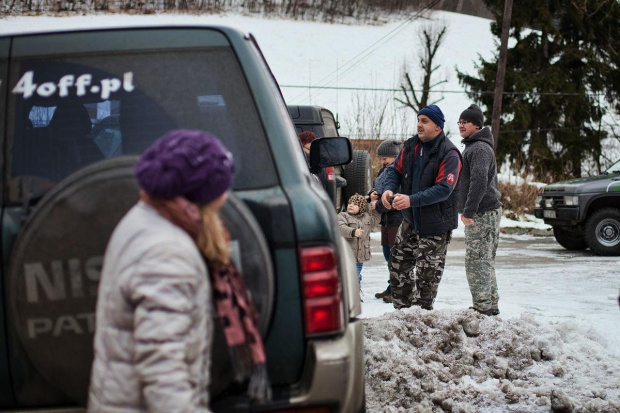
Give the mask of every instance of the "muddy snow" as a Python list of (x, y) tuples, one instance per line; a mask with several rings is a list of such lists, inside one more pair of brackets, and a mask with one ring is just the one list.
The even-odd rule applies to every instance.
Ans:
[(426, 311), (416, 307), (365, 320), (365, 356), (367, 409), (372, 412), (565, 412), (620, 412), (620, 362), (595, 340), (587, 338), (588, 332), (569, 323), (552, 323), (540, 322), (528, 315), (506, 320), (501, 317), (487, 317), (470, 310), (444, 310)]

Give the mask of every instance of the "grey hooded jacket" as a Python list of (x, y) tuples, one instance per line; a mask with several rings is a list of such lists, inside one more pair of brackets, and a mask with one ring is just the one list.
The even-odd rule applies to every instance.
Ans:
[(212, 337), (212, 309), (211, 288), (205, 264), (194, 242), (187, 233), (161, 216), (150, 205), (140, 202), (128, 212), (115, 229), (107, 248), (99, 288), (96, 317), (96, 330), (94, 342), (95, 357), (92, 370), (88, 406), (88, 412), (156, 412), (167, 413), (208, 412), (208, 393), (211, 343)]
[(474, 218), (475, 214), (495, 210), (501, 206), (497, 175), (497, 167), (494, 149), (494, 143), (490, 128), (486, 126), (461, 141), (466, 146), (462, 154), (464, 161), (460, 177), (460, 191), (458, 201), (458, 210), (465, 218)]

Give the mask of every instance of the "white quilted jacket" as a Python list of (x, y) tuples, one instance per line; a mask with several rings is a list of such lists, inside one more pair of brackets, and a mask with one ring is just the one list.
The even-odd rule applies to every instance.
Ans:
[(99, 288), (94, 346), (95, 356), (91, 377), (88, 412), (208, 412), (209, 359), (212, 336), (212, 315), (211, 290), (206, 267), (193, 241), (188, 234), (162, 217), (151, 207), (141, 201), (126, 214), (113, 233), (107, 248)]

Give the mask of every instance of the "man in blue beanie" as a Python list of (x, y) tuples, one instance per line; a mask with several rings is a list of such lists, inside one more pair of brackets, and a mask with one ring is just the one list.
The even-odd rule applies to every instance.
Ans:
[[(384, 206), (402, 211), (404, 218), (396, 237), (396, 242), (391, 251), (389, 263), (392, 303), (396, 309), (419, 306), (427, 310), (432, 310), (444, 268), (447, 248), (451, 238), (451, 232), (458, 227), (458, 212), (457, 207), (459, 175), (462, 167), (462, 156), (454, 144), (445, 136), (443, 129), (445, 120), (441, 109), (435, 105), (428, 105), (418, 112), (417, 135), (407, 140), (386, 177), (383, 195), (381, 199)], [(402, 193), (393, 194), (400, 186)]]

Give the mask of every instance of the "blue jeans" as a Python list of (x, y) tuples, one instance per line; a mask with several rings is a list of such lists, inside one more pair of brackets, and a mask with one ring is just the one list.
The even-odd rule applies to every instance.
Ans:
[[(389, 261), (391, 251), (391, 247), (388, 245), (384, 244), (383, 246), (382, 244), (384, 259), (385, 257), (386, 262), (390, 262)], [(391, 286), (388, 278), (388, 286), (386, 290), (390, 295), (391, 293)]]
[(389, 245), (382, 245), (383, 253), (384, 257), (387, 263), (389, 261), (391, 248)]
[(358, 279), (358, 281), (360, 285), (360, 289), (361, 287), (361, 283), (362, 277), (361, 272), (363, 267), (363, 263), (359, 263), (358, 261), (357, 265)]

